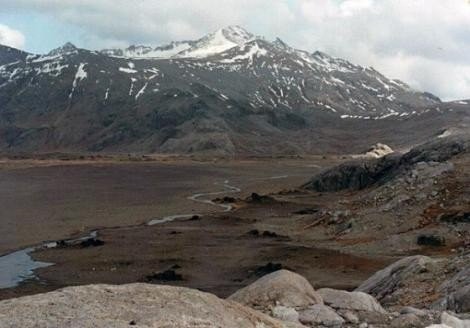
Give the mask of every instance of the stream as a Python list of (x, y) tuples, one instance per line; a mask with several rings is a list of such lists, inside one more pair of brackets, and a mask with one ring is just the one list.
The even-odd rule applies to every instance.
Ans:
[[(30, 254), (38, 249), (47, 248), (54, 248), (58, 246), (58, 242), (48, 242), (40, 245), (19, 250), (0, 257), (0, 289), (16, 287), (22, 282), (31, 279), (35, 279), (34, 270), (54, 265), (54, 263), (50, 263), (35, 261)], [(232, 210), (233, 206), (229, 204), (217, 203), (209, 199), (204, 198), (208, 196), (213, 196), (231, 193), (237, 193), (242, 190), (234, 186), (230, 185), (228, 179), (221, 184), (216, 182), (215, 185), (220, 185), (225, 189), (220, 191), (204, 193), (197, 193), (187, 197), (187, 199), (196, 202), (210, 205), (222, 208), (224, 212), (228, 212)], [(156, 218), (149, 221), (146, 225), (151, 226), (165, 223), (180, 219), (187, 219), (199, 214), (191, 213), (193, 214), (183, 214), (167, 216), (162, 218)], [(71, 243), (83, 241), (91, 238), (95, 238), (99, 235), (97, 231), (93, 231), (89, 235), (79, 238), (66, 240), (65, 242)]]

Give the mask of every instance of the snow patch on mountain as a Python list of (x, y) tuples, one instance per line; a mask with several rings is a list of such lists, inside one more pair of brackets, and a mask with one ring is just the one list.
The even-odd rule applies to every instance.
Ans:
[(129, 68), (121, 67), (119, 67), (119, 71), (125, 73), (130, 74), (134, 74), (138, 72), (137, 70)]
[(86, 63), (80, 63), (80, 64), (75, 75), (74, 80), (72, 84), (72, 89), (70, 95), (69, 93), (69, 98), (72, 99), (74, 91), (78, 84), (78, 82), (79, 82), (87, 78), (88, 76), (88, 75), (84, 68), (85, 68)]
[(248, 46), (243, 46), (239, 49), (245, 54), (238, 55), (232, 58), (220, 60), (222, 61), (219, 62), (224, 63), (233, 63), (246, 60), (248, 59), (252, 62), (255, 57), (259, 58), (259, 57), (267, 55), (268, 51), (266, 49), (262, 48), (256, 43), (254, 45)]

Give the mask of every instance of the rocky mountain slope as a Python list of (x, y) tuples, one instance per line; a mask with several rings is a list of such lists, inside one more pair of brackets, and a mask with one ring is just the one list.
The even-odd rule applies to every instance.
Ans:
[(445, 104), (433, 95), (416, 91), (400, 81), (388, 79), (372, 68), (361, 67), (319, 52), (311, 53), (291, 48), (279, 39), (273, 42), (255, 36), (239, 27), (227, 27), (195, 41), (174, 42), (160, 47), (133, 46), (127, 49), (90, 51), (67, 44), (44, 55), (33, 55), (5, 47), (0, 47), (0, 150), (13, 152), (24, 151), (95, 151), (177, 152), (181, 153), (204, 152), (223, 154), (250, 153), (317, 153), (327, 151), (341, 151), (341, 141), (354, 139), (358, 150), (378, 142), (386, 142), (392, 146), (404, 144), (404, 140), (424, 139), (467, 116), (468, 103), (464, 102)]

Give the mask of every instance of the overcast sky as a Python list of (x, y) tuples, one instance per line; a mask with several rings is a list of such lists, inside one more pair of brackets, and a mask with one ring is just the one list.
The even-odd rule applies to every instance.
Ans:
[(241, 25), (252, 33), (272, 39), (278, 36), (292, 46), (310, 51), (320, 50), (365, 66), (372, 66), (389, 77), (401, 79), (418, 89), (432, 92), (444, 99), (457, 99), (470, 98), (470, 0), (138, 0), (0, 0), (0, 43), (42, 54), (70, 40), (80, 47), (95, 49), (126, 46), (130, 44), (143, 44), (156, 45), (174, 40), (195, 39), (226, 25)]

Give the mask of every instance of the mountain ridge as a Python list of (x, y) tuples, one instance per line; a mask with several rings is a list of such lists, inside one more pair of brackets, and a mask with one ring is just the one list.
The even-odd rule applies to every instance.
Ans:
[[(174, 42), (159, 48), (134, 47), (132, 52), (121, 50), (122, 54), (148, 52), (141, 59), (116, 56), (116, 52), (80, 49), (69, 43), (44, 55), (17, 53), (0, 49), (0, 92), (0, 151), (118, 151), (187, 153), (202, 152), (227, 154), (246, 153), (308, 153), (326, 151), (342, 151), (349, 146), (333, 146), (334, 142), (353, 135), (357, 142), (351, 150), (362, 149), (378, 142), (394, 141), (397, 137), (389, 125), (396, 125), (395, 130), (405, 129), (413, 119), (419, 126), (423, 117), (432, 121), (419, 138), (425, 138), (448, 126), (448, 117), (460, 116), (465, 104), (443, 103), (435, 95), (414, 90), (401, 81), (389, 79), (373, 69), (359, 66), (317, 51), (313, 53), (292, 48), (279, 39), (271, 42), (236, 27), (219, 30), (195, 41)], [(168, 58), (144, 57), (155, 51), (167, 51)], [(404, 138), (415, 135), (416, 131), (404, 131)], [(455, 106), (460, 114), (451, 113)], [(318, 142), (303, 140), (305, 136)], [(185, 50), (176, 53), (178, 47)]]

